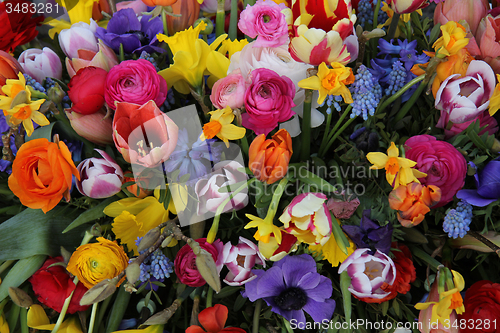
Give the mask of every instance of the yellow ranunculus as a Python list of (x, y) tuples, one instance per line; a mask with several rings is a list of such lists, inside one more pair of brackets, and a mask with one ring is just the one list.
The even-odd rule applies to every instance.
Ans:
[(460, 24), (454, 21), (449, 21), (445, 24), (440, 27), (442, 35), (433, 45), (433, 47), (436, 51), (436, 53), (441, 55), (448, 56), (456, 54), (456, 53), (467, 45), (469, 41), (469, 38), (465, 38), (467, 33), (464, 27)]
[[(86, 288), (91, 288), (98, 283), (106, 279), (111, 279), (115, 277), (125, 269), (128, 265), (128, 258), (122, 247), (118, 245), (116, 241), (110, 241), (102, 237), (97, 238), (98, 243), (92, 243), (83, 245), (77, 248), (71, 257), (67, 266), (67, 271), (78, 277), (79, 281), (83, 283)], [(118, 287), (124, 280), (125, 276), (117, 284)]]

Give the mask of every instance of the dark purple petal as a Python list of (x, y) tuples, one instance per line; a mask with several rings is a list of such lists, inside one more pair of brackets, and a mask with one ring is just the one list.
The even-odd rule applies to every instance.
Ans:
[(474, 206), (481, 207), (487, 206), (489, 204), (497, 200), (497, 198), (492, 199), (490, 198), (485, 198), (481, 196), (477, 193), (477, 190), (471, 190), (463, 189), (459, 191), (456, 193), (457, 198), (461, 199)]
[(315, 260), (311, 256), (306, 254), (301, 254), (303, 255), (284, 257), (288, 260), (282, 260), (278, 261), (275, 265), (281, 266), (286, 285), (286, 287), (294, 287), (298, 285), (300, 280), (306, 273), (311, 272), (317, 272), (316, 264)]
[(300, 280), (297, 284), (296, 286), (299, 287), (307, 292), (308, 296), (309, 296), (308, 290), (313, 289), (317, 287), (321, 280), (321, 275), (315, 272), (307, 272), (306, 274), (302, 276)]
[(498, 159), (489, 162), (478, 175), (479, 185), (477, 193), (481, 196), (487, 198), (500, 198), (500, 162)]
[(322, 302), (326, 299), (330, 298), (332, 294), (333, 290), (332, 284), (330, 279), (319, 274), (316, 274), (320, 276), (320, 281), (314, 289), (311, 289), (305, 290), (308, 297), (313, 300), (320, 302)]
[(262, 275), (257, 282), (257, 286), (256, 290), (259, 298), (261, 298), (279, 295), (282, 291), (286, 289), (286, 287), (283, 278), (283, 273), (280, 267), (275, 267), (273, 266)]

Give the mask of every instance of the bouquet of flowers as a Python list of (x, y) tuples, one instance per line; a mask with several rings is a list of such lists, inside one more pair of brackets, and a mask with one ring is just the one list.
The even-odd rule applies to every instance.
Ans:
[(0, 168), (0, 333), (48, 330), (53, 333), (276, 332), (500, 332), (500, 224), (500, 142), (497, 135), (500, 98), (500, 3), (483, 0), (238, 0), (137, 0), (121, 2), (98, 0), (6, 0), (0, 3), (0, 124), (2, 152)]

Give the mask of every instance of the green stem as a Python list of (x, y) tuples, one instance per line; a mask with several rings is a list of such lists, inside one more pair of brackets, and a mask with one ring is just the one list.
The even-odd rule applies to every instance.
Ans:
[(229, 22), (229, 39), (233, 41), (237, 39), (237, 26), (238, 20), (237, 22), (238, 2), (240, 1), (231, 1), (230, 24)]
[(304, 161), (309, 159), (310, 155), (311, 127), (311, 114), (312, 94), (312, 90), (306, 88), (305, 93), (305, 98), (303, 106), (302, 128), (301, 141), (302, 141), (301, 146), (301, 160)]
[(96, 317), (97, 309), (99, 303), (94, 303), (92, 306), (91, 316), (89, 324), (88, 333), (93, 333), (94, 326)]
[(14, 260), (6, 260), (0, 267), (0, 274), (11, 265), (16, 261)]
[(329, 141), (325, 147), (325, 149), (318, 155), (321, 159), (324, 156), (330, 147), (334, 142), (337, 138), (356, 118), (350, 118), (333, 136)]
[(120, 43), (119, 54), (119, 58), (120, 62), (123, 62), (124, 60), (124, 48), (122, 43)]
[(322, 140), (320, 146), (319, 150), (320, 152), (326, 143), (328, 137), (329, 137), (331, 121), (333, 111), (330, 110), (330, 113), (327, 114), (327, 118), (326, 125)]
[(274, 193), (267, 213), (265, 219), (266, 221), (270, 221), (272, 223), (278, 209), (280, 199), (283, 194), (285, 189), (288, 182), (289, 181), (287, 177), (284, 177), (278, 184), (278, 185), (274, 191)]
[(254, 312), (253, 318), (252, 333), (258, 333), (259, 331), (259, 323), (260, 315), (262, 304), (262, 299), (258, 299), (256, 302)]
[(208, 288), (206, 302), (206, 308), (212, 307), (213, 290), (210, 286)]
[(395, 122), (397, 122), (404, 118), (410, 109), (414, 104), (421, 94), (425, 88), (426, 86), (425, 82), (422, 82), (410, 98), (403, 106), (399, 111), (397, 114), (395, 118)]
[(168, 36), (168, 29), (166, 15), (167, 15), (165, 9), (162, 9), (161, 14), (163, 26), (164, 34), (166, 36)]
[(375, 8), (374, 11), (373, 23), (373, 27), (374, 29), (377, 28), (378, 22), (378, 16), (381, 4), (381, 0), (378, 0)]
[[(422, 74), (409, 82), (405, 85), (393, 95), (389, 98), (381, 105), (377, 111), (377, 112), (381, 112), (388, 106), (403, 94), (410, 88), (415, 84), (425, 79), (425, 74)], [(412, 96), (412, 98), (415, 94), (415, 92)]]
[[(65, 317), (65, 315), (69, 307), (69, 305), (73, 296), (74, 292), (73, 290), (71, 293), (66, 299), (64, 303), (61, 311), (58, 318), (56, 323), (52, 331), (52, 333), (56, 333), (61, 325)], [(78, 283), (78, 279), (76, 276), (73, 281), (74, 284), (76, 285)]]
[(389, 29), (388, 34), (387, 32), (386, 40), (389, 41), (394, 38), (399, 22), (400, 14), (394, 13)]
[(438, 271), (439, 266), (441, 266), (441, 263), (436, 260), (423, 250), (417, 247), (412, 247), (411, 250), (412, 254), (421, 259), (429, 265), (434, 271)]
[[(352, 108), (352, 105), (350, 104), (343, 113), (338, 120), (331, 131), (329, 131), (327, 139), (324, 139), (322, 143), (318, 152), (321, 153), (325, 148), (326, 143), (334, 136), (335, 132), (339, 127), (349, 113)], [(328, 125), (327, 128), (329, 127)]]
[(107, 309), (112, 298), (113, 297), (108, 297), (101, 303), (101, 307), (100, 307), (98, 315), (96, 320), (96, 324), (98, 328), (100, 327), (102, 320)]
[(216, 38), (225, 33), (224, 29), (225, 23), (225, 9), (224, 11), (225, 0), (217, 0), (217, 4), (216, 23)]
[(21, 333), (29, 333), (29, 328), (27, 325), (27, 308), (23, 307), (20, 310), (20, 317)]
[(249, 147), (248, 141), (245, 134), (245, 136), (242, 137), (240, 142), (241, 144), (242, 152), (246, 155), (248, 155)]

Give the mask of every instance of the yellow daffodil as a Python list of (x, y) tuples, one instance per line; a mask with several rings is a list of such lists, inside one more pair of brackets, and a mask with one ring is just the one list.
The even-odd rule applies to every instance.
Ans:
[(222, 44), (218, 51), (220, 53), (223, 55), (228, 55), (228, 59), (232, 59), (231, 58), (233, 54), (242, 50), (244, 46), (248, 44), (248, 40), (246, 39), (239, 40), (235, 39), (234, 41), (229, 40), (231, 39), (227, 39), (223, 41), (222, 40)]
[(18, 73), (19, 80), (11, 79), (6, 80), (6, 84), (2, 87), (2, 91), (6, 96), (0, 96), (0, 109), (2, 109), (9, 126), (14, 127), (22, 123), (29, 137), (33, 133), (34, 129), (32, 121), (41, 126), (49, 125), (50, 123), (47, 119), (41, 112), (37, 111), (46, 99), (40, 99), (35, 101), (31, 101), (31, 91), (26, 85), (25, 79), (22, 73)]
[(164, 209), (164, 204), (158, 201), (159, 195), (159, 191), (155, 190), (155, 196), (149, 196), (142, 199), (134, 197), (125, 198), (112, 203), (104, 209), (104, 213), (109, 216), (114, 217), (114, 221), (112, 224), (112, 230), (118, 239), (120, 239), (122, 244), (126, 244), (129, 251), (133, 250), (135, 255), (138, 255), (137, 246), (135, 243), (138, 237), (143, 237), (148, 231), (169, 220), (169, 213), (177, 214), (173, 201), (169, 203), (168, 209)]
[[(39, 330), (52, 330), (55, 326), (55, 324), (50, 324), (50, 321), (44, 310), (42, 306), (37, 304), (30, 305), (27, 315), (27, 326)], [(60, 333), (82, 333), (82, 330), (79, 321), (78, 317), (72, 316), (67, 319), (62, 323), (57, 332)]]
[(380, 152), (371, 152), (366, 155), (367, 159), (373, 164), (370, 169), (386, 169), (386, 178), (390, 185), (396, 188), (400, 185), (406, 185), (414, 181), (420, 184), (418, 178), (422, 178), (428, 175), (415, 169), (411, 169), (416, 165), (416, 162), (406, 158), (399, 157), (399, 150), (395, 145), (393, 141), (387, 151), (387, 155)]
[[(319, 244), (315, 245), (309, 245), (309, 249), (314, 252), (321, 253), (324, 259), (328, 260), (333, 267), (337, 267), (354, 252), (356, 248), (354, 244), (349, 237), (346, 236), (349, 242), (349, 246), (347, 249), (347, 254), (344, 253), (338, 245), (336, 238), (332, 235), (324, 245)], [(338, 224), (340, 225), (340, 220), (336, 219)]]
[(496, 74), (497, 80), (498, 82), (491, 97), (490, 96), (489, 105), (489, 112), (490, 116), (493, 116), (500, 108), (500, 74)]
[[(443, 326), (449, 323), (450, 316), (454, 309), (457, 314), (462, 314), (465, 310), (462, 297), (460, 293), (464, 288), (465, 285), (464, 280), (461, 274), (451, 269), (453, 276), (453, 283), (454, 287), (446, 291), (443, 290), (439, 292), (439, 301), (435, 302), (416, 303), (415, 308), (419, 310), (424, 310), (433, 305), (432, 312), (431, 322), (435, 323), (439, 321)], [(435, 283), (438, 283), (437, 278)]]
[(202, 22), (194, 28), (193, 27), (177, 33), (174, 36), (168, 37), (162, 33), (157, 35), (158, 40), (168, 44), (174, 56), (173, 58), (174, 62), (170, 67), (159, 72), (160, 75), (164, 77), (169, 87), (173, 87), (182, 94), (190, 94), (190, 88), (195, 90), (201, 88), (205, 74), (211, 74), (214, 76), (209, 81), (214, 82), (219, 79), (226, 76), (229, 65), (229, 59), (215, 50), (227, 36), (226, 34), (221, 35), (213, 42), (209, 45), (203, 40), (198, 38), (200, 31), (205, 29), (206, 23)]
[(226, 108), (210, 112), (209, 113), (211, 116), (210, 121), (204, 125), (203, 129), (203, 133), (200, 137), (201, 140), (207, 139), (211, 139), (216, 136), (220, 139), (225, 142), (227, 148), (229, 145), (228, 140), (234, 140), (243, 138), (245, 136), (246, 130), (245, 128), (237, 126), (231, 123), (235, 117), (230, 107), (226, 107)]
[[(45, 19), (44, 23), (53, 27), (53, 28), (49, 30), (49, 36), (54, 39), (55, 33), (60, 33), (64, 29), (69, 29), (73, 24), (81, 22), (85, 23), (90, 24), (90, 20), (92, 16), (93, 7), (94, 3), (99, 2), (99, 0), (57, 0), (58, 4), (63, 7), (67, 10), (70, 21), (60, 20), (54, 19), (50, 17)], [(105, 28), (107, 24), (107, 21), (102, 21), (98, 23), (100, 26)]]
[(298, 82), (299, 87), (307, 89), (317, 90), (319, 91), (318, 104), (322, 104), (327, 96), (328, 95), (341, 95), (346, 103), (354, 103), (350, 92), (346, 85), (353, 83), (355, 78), (351, 68), (343, 66), (343, 65), (337, 62), (330, 63), (332, 68), (328, 68), (324, 62), (319, 65), (317, 75), (304, 79)]
[(448, 56), (456, 54), (460, 50), (464, 48), (469, 43), (469, 38), (465, 38), (467, 33), (464, 27), (460, 24), (454, 21), (449, 21), (445, 24), (440, 27), (442, 33), (441, 37), (437, 39), (433, 46), (437, 54), (443, 56)]
[(262, 219), (256, 216), (250, 214), (246, 214), (246, 217), (252, 220), (243, 228), (247, 229), (252, 228), (259, 228), (254, 235), (254, 238), (258, 241), (268, 243), (272, 234), (273, 234), (278, 244), (281, 244), (282, 236), (280, 228), (278, 226), (274, 225), (272, 219)]

